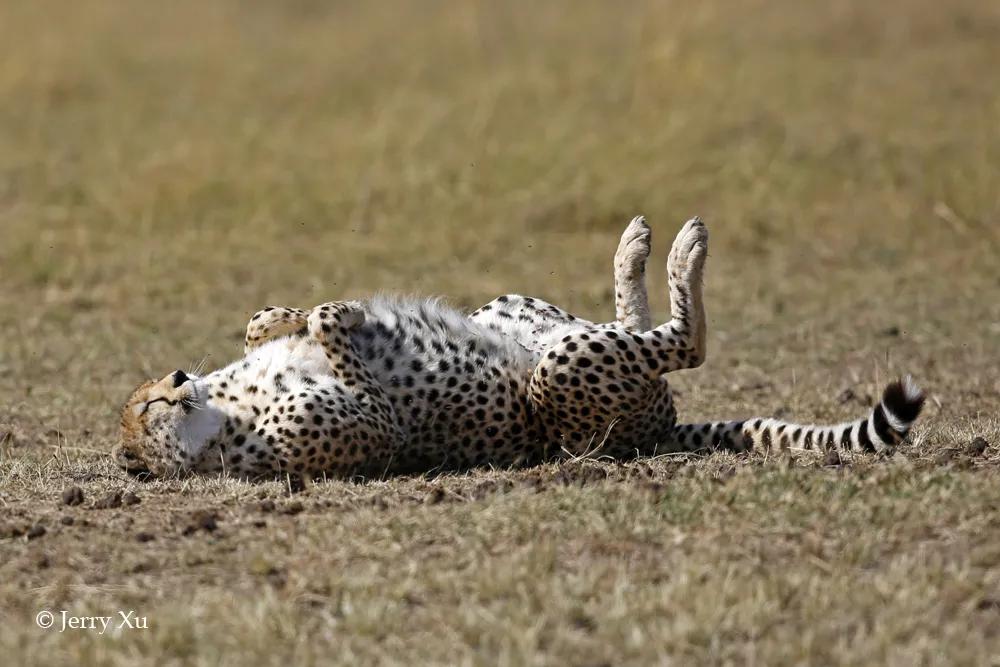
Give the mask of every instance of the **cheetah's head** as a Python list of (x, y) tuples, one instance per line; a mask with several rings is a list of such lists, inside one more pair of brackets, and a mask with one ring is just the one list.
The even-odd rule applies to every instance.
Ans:
[(178, 474), (190, 468), (209, 438), (218, 427), (205, 403), (206, 391), (199, 379), (178, 370), (157, 381), (148, 381), (139, 386), (128, 400), (122, 410), (119, 442), (112, 452), (114, 460), (131, 474), (161, 477)]

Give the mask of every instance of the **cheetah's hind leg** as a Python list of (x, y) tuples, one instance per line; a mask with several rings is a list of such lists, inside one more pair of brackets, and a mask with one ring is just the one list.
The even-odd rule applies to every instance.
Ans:
[(639, 333), (647, 331), (652, 327), (645, 279), (646, 263), (650, 253), (651, 231), (643, 216), (636, 216), (631, 221), (622, 234), (614, 259), (614, 279), (616, 318), (617, 323), (628, 331)]
[(671, 352), (670, 358), (660, 372), (696, 367), (705, 361), (706, 353), (706, 321), (703, 294), (703, 277), (708, 241), (708, 230), (699, 218), (695, 217), (684, 224), (673, 243), (667, 262), (668, 285), (672, 319), (652, 331), (658, 338), (665, 339)]

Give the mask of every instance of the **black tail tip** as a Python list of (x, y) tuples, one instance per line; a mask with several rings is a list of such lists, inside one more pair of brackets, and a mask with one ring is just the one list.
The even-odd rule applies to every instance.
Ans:
[(887, 412), (899, 421), (908, 425), (913, 423), (919, 415), (925, 402), (926, 396), (909, 375), (908, 375), (889, 384), (884, 391), (881, 402)]

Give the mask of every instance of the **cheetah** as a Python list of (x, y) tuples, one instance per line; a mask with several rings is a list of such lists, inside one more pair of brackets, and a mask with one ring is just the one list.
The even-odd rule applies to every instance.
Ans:
[(802, 425), (766, 418), (679, 425), (666, 374), (700, 366), (706, 359), (706, 325), (702, 286), (709, 231), (698, 217), (687, 222), (675, 238), (667, 262), (671, 320), (652, 326), (644, 272), (651, 245), (651, 229), (640, 215), (626, 227), (614, 258), (615, 322), (600, 324), (584, 320), (536, 297), (504, 295), (466, 316), (437, 299), (380, 295), (363, 301), (333, 301), (308, 310), (271, 306), (254, 314), (246, 329), (244, 357), (203, 377), (178, 371), (138, 387), (122, 409), (120, 437), (112, 456), (129, 473), (163, 477), (191, 473), (224, 473), (242, 477), (376, 475), (493, 466), (528, 465), (563, 456), (599, 455), (621, 458), (681, 451), (780, 449), (882, 451), (903, 441), (922, 408), (925, 396), (909, 377), (888, 384), (880, 401), (861, 419), (832, 426)]

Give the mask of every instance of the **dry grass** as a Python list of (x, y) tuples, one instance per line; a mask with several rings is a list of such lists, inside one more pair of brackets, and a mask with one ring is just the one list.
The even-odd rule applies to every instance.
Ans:
[[(988, 664), (1000, 652), (1000, 369), (1000, 88), (992, 84), (1000, 51), (1000, 11), (981, 1), (666, 3), (235, 3), (12, 2), (0, 3), (0, 610), (0, 649), (9, 664), (255, 663), (621, 664), (626, 663)], [(841, 466), (763, 457), (667, 458), (621, 465), (602, 462), (357, 484), (330, 482), (291, 497), (282, 486), (213, 479), (137, 484), (112, 469), (104, 456), (114, 435), (115, 408), (138, 380), (202, 359), (218, 365), (236, 354), (245, 318), (265, 303), (303, 305), (385, 289), (445, 294), (468, 308), (504, 292), (531, 293), (597, 319), (611, 314), (610, 258), (621, 226), (638, 211), (656, 226), (654, 283), (677, 224), (698, 212), (713, 230), (708, 282), (710, 359), (702, 369), (676, 377), (683, 418), (782, 413), (808, 421), (847, 418), (892, 374), (911, 370), (932, 396), (912, 446), (889, 460), (856, 460)], [(43, 608), (106, 614), (125, 607), (149, 618), (149, 630), (111, 635), (38, 630), (32, 618)], [(112, 491), (134, 491), (140, 503), (94, 510), (94, 503)], [(64, 506), (60, 494), (77, 485), (83, 504)], [(975, 435), (991, 445), (981, 453), (966, 448)], [(666, 310), (665, 290), (652, 290), (659, 314)]]

